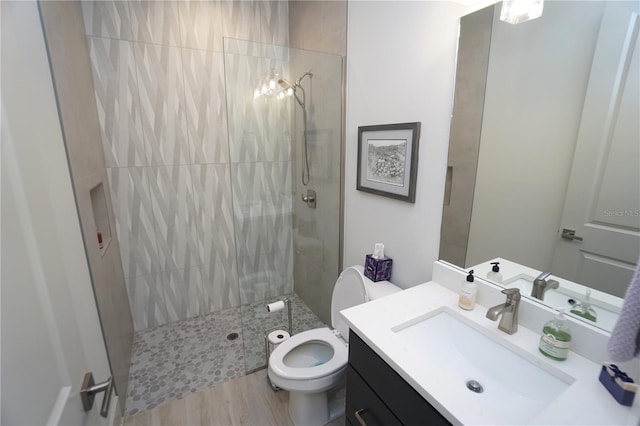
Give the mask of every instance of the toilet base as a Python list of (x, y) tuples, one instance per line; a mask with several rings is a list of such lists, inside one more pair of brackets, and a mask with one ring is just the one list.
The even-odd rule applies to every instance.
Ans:
[(340, 387), (332, 392), (306, 393), (291, 391), (289, 393), (289, 415), (293, 423), (297, 426), (319, 426), (324, 425), (344, 415), (345, 411), (346, 391), (345, 387)]
[(293, 423), (298, 426), (322, 426), (329, 422), (329, 410), (327, 396), (327, 392), (309, 393), (290, 391), (289, 396), (289, 414)]

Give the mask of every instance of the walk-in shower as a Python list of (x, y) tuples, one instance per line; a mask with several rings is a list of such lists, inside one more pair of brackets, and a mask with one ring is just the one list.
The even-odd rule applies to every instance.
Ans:
[[(329, 319), (331, 291), (338, 275), (339, 253), (340, 173), (342, 100), (342, 60), (340, 56), (254, 42), (226, 38), (224, 42), (226, 91), (233, 210), (246, 363), (247, 371), (264, 366), (264, 331), (269, 328), (286, 326), (287, 318), (279, 313), (268, 315), (264, 312), (264, 304), (295, 292), (325, 323)], [(323, 200), (314, 211), (300, 201), (311, 181)], [(294, 330), (300, 331), (312, 325), (310, 320), (301, 330), (296, 323), (298, 305), (293, 304)], [(287, 76), (300, 76), (291, 81)], [(295, 103), (287, 102), (293, 96)]]

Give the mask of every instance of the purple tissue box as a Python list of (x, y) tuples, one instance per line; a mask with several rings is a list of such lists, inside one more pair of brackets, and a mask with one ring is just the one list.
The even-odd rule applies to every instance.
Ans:
[(392, 259), (387, 257), (382, 258), (378, 259), (373, 258), (372, 255), (368, 254), (365, 259), (364, 272), (365, 276), (374, 282), (386, 280), (390, 280), (391, 275), (392, 263)]
[(614, 398), (619, 403), (626, 406), (632, 406), (633, 402), (636, 392), (624, 389), (617, 383), (615, 379), (607, 370), (605, 366), (603, 366), (599, 378), (600, 381)]

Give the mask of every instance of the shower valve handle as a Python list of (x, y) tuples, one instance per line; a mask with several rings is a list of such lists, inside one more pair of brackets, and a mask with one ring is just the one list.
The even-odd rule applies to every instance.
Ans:
[(308, 207), (311, 208), (315, 209), (316, 207), (316, 192), (313, 190), (307, 190), (307, 194), (302, 194), (302, 201), (306, 202)]

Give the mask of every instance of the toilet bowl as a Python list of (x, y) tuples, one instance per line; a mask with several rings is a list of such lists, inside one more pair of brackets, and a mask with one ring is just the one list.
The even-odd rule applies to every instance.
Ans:
[(353, 266), (344, 270), (340, 275), (335, 285), (332, 296), (331, 320), (334, 330), (325, 327), (310, 330), (296, 334), (278, 346), (270, 356), (268, 364), (268, 374), (272, 383), (289, 392), (289, 414), (294, 425), (323, 425), (344, 413), (344, 404), (339, 404), (338, 410), (330, 410), (327, 392), (339, 383), (344, 376), (348, 360), (348, 336), (349, 328), (338, 312), (343, 310), (402, 290), (387, 281), (373, 282), (364, 276), (362, 266)]

